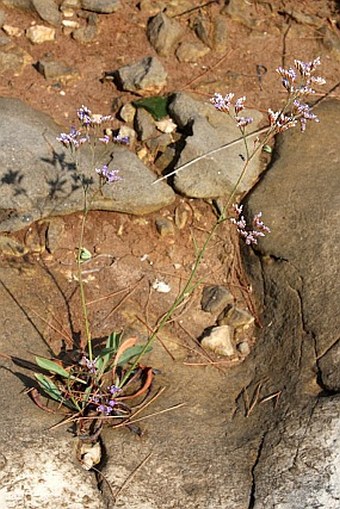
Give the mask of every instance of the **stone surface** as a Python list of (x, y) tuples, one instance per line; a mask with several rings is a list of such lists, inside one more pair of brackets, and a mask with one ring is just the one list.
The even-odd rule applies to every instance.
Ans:
[(31, 0), (34, 7), (36, 11), (42, 20), (54, 26), (59, 26), (62, 20), (62, 16), (57, 5), (54, 0)]
[(137, 63), (122, 67), (115, 72), (115, 76), (119, 86), (124, 90), (134, 92), (138, 92), (159, 93), (164, 87), (166, 83), (167, 73), (160, 61), (154, 57), (146, 57)]
[(9, 43), (3, 45), (5, 46), (0, 46), (0, 74), (11, 74), (17, 76), (21, 74), (26, 66), (32, 64), (33, 60), (32, 56), (24, 50), (18, 46), (14, 44), (9, 41)]
[(228, 0), (225, 6), (221, 12), (228, 15), (235, 21), (239, 22), (252, 29), (256, 28), (257, 22), (253, 14), (252, 9), (249, 9), (249, 6), (246, 0)]
[(120, 0), (81, 0), (81, 5), (83, 9), (91, 11), (102, 14), (109, 14), (117, 11), (121, 6)]
[(3, 30), (8, 36), (13, 37), (20, 37), (22, 34), (23, 36), (23, 30), (18, 27), (10, 25), (4, 24), (2, 27)]
[(166, 56), (171, 53), (175, 45), (184, 32), (184, 28), (175, 20), (170, 18), (164, 13), (161, 12), (149, 21), (147, 28), (147, 34), (149, 41), (159, 55)]
[(168, 218), (164, 217), (162, 218), (158, 218), (155, 223), (156, 227), (157, 230), (161, 237), (164, 237), (174, 235), (175, 231), (174, 224), (172, 220)]
[(201, 306), (204, 311), (212, 313), (218, 313), (222, 311), (226, 306), (232, 304), (234, 300), (234, 298), (230, 291), (226, 287), (213, 285), (214, 286), (208, 286), (204, 288), (201, 301)]
[[(171, 98), (169, 105), (169, 112), (175, 122), (189, 134), (185, 138), (185, 143), (175, 167), (177, 169), (194, 158), (235, 140), (239, 140), (239, 142), (212, 155), (209, 155), (180, 171), (174, 177), (174, 186), (177, 191), (189, 197), (200, 198), (215, 198), (229, 195), (233, 189), (238, 179), (244, 165), (242, 158), (246, 153), (241, 139), (239, 130), (233, 120), (228, 116), (215, 110), (212, 105), (193, 100), (188, 94), (178, 93)], [(255, 156), (251, 161), (244, 179), (238, 188), (240, 196), (250, 190), (258, 178), (262, 170), (259, 156)], [(250, 127), (249, 132), (255, 131), (262, 117), (260, 113), (250, 109), (246, 114), (254, 117), (254, 122)]]
[(76, 69), (69, 66), (63, 62), (49, 59), (40, 59), (37, 64), (37, 70), (47, 79), (60, 80), (64, 82), (69, 80), (76, 79), (80, 77), (79, 71)]
[(155, 137), (158, 134), (156, 128), (154, 120), (151, 114), (148, 113), (145, 109), (141, 108), (137, 108), (135, 116), (134, 123), (135, 129), (138, 135), (138, 139), (142, 141)]
[[(277, 141), (274, 156), (274, 162), (246, 203), (247, 214), (250, 218), (254, 212), (262, 211), (267, 223), (271, 229), (271, 234), (260, 240), (258, 251), (263, 255), (288, 262), (301, 280), (300, 298), (303, 302), (303, 312), (305, 329), (315, 337), (316, 357), (322, 357), (339, 338), (340, 318), (338, 311), (338, 296), (340, 292), (340, 280), (334, 276), (340, 255), (340, 167), (338, 147), (338, 134), (340, 127), (340, 102), (336, 101), (323, 102), (316, 110), (321, 122), (308, 125), (305, 133), (301, 133), (297, 128), (284, 133)], [(322, 162), (322, 155), (328, 154)]]
[(99, 34), (99, 30), (98, 26), (94, 25), (89, 25), (85, 27), (81, 27), (77, 29), (72, 32), (72, 37), (79, 42), (83, 44), (87, 44), (92, 42), (93, 41), (97, 38)]
[(235, 349), (233, 340), (234, 334), (234, 329), (227, 325), (220, 325), (222, 326), (213, 327), (206, 336), (205, 335), (201, 342), (202, 347), (211, 351), (218, 355), (226, 357), (233, 357), (235, 354)]
[(206, 55), (210, 52), (210, 48), (201, 42), (199, 41), (197, 42), (182, 42), (179, 46), (176, 51), (176, 56), (180, 62), (195, 62)]
[(254, 323), (254, 318), (249, 311), (239, 308), (235, 306), (232, 306), (224, 312), (222, 314), (218, 319), (219, 325), (229, 325), (235, 328), (247, 328)]
[(321, 375), (321, 381), (320, 381), (327, 391), (336, 392), (340, 392), (340, 342), (339, 340), (318, 360), (318, 365)]
[(182, 14), (184, 12), (188, 11), (193, 8), (192, 0), (141, 0), (139, 3), (139, 7), (142, 11), (147, 12), (150, 16), (155, 15), (160, 11), (166, 11), (167, 16), (171, 18), (178, 15)]
[(264, 442), (258, 464), (254, 471), (255, 492), (253, 509), (266, 509), (271, 508), (290, 509), (313, 508), (338, 509), (340, 497), (340, 436), (339, 432), (340, 418), (339, 414), (340, 400), (339, 395), (325, 399), (321, 399), (311, 405), (301, 414), (291, 413), (284, 422), (266, 436)]
[(35, 10), (34, 8), (31, 0), (2, 0), (2, 2), (5, 6), (17, 8), (24, 11), (30, 12), (34, 12)]
[[(20, 100), (1, 98), (0, 103), (0, 181), (2, 186), (0, 209), (0, 231), (20, 230), (37, 219), (71, 213), (83, 209), (83, 192), (77, 180), (77, 173), (72, 161), (56, 138), (62, 130), (49, 117), (26, 106)], [(113, 187), (104, 186), (104, 195), (93, 202), (93, 209), (114, 210), (130, 213), (145, 214), (159, 209), (174, 201), (174, 194), (171, 188), (165, 184), (161, 186), (150, 186), (155, 179), (153, 173), (145, 167), (133, 153), (119, 146), (115, 146), (110, 165), (119, 169), (122, 180)], [(89, 168), (86, 162), (89, 158), (86, 150), (80, 154), (82, 163), (81, 170), (86, 175), (93, 178), (93, 169)]]
[(55, 41), (55, 29), (41, 25), (36, 25), (31, 27), (26, 30), (26, 37), (34, 44), (41, 44), (45, 42)]
[(120, 109), (119, 113), (119, 117), (125, 122), (130, 123), (128, 124), (133, 124), (134, 119), (136, 111), (136, 109), (131, 103), (127, 103)]
[(1, 28), (4, 24), (6, 19), (6, 14), (1, 8), (0, 11), (0, 26)]

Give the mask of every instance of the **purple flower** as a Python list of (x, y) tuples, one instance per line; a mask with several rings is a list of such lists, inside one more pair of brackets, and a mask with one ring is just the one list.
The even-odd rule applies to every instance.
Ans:
[(84, 355), (80, 361), (80, 365), (86, 367), (87, 370), (91, 373), (96, 373), (97, 369), (96, 365), (97, 359), (92, 360), (92, 361), (90, 360), (85, 356)]
[(102, 137), (97, 138), (100, 139), (98, 140), (105, 144), (109, 143), (110, 139), (110, 136), (106, 134)]
[(283, 132), (291, 128), (296, 126), (297, 122), (297, 120), (294, 116), (290, 116), (285, 114), (281, 112), (275, 112), (270, 109), (268, 109), (268, 115), (270, 123), (271, 126), (274, 127), (276, 132), (278, 133)]
[(108, 405), (102, 404), (98, 406), (97, 410), (101, 413), (105, 415), (110, 415), (110, 414), (112, 411), (112, 407)]
[(77, 149), (78, 149), (81, 144), (85, 143), (89, 140), (88, 136), (82, 136), (81, 132), (74, 127), (71, 127), (70, 131), (67, 135), (67, 133), (61, 133), (57, 139), (59, 141), (65, 145), (67, 147), (71, 146), (72, 148)]
[(90, 109), (83, 105), (77, 110), (77, 115), (80, 121), (83, 126), (88, 126), (92, 124), (92, 113)]
[(294, 60), (294, 64), (295, 66), (303, 77), (307, 77), (309, 78), (312, 73), (316, 70), (317, 66), (321, 65), (321, 61), (319, 56), (316, 59), (310, 62), (304, 62), (296, 59)]
[(237, 230), (240, 235), (244, 240), (247, 245), (256, 244), (258, 243), (258, 237), (264, 237), (266, 233), (270, 233), (270, 229), (265, 225), (261, 219), (262, 215), (262, 211), (255, 215), (252, 221), (252, 229), (247, 228), (247, 224), (244, 216), (240, 215), (242, 212), (243, 208), (242, 204), (241, 206), (233, 205), (237, 218), (231, 218), (230, 221), (237, 226)]
[(253, 118), (251, 117), (241, 117), (235, 116), (235, 119), (238, 127), (243, 128), (247, 126), (248, 125), (253, 122)]
[(109, 170), (108, 166), (103, 164), (102, 168), (96, 168), (95, 171), (109, 183), (113, 183), (113, 182), (121, 180), (121, 178), (118, 174), (119, 170), (117, 169), (113, 170)]
[(129, 144), (130, 140), (128, 136), (121, 136), (119, 133), (118, 135), (113, 137), (113, 141), (117, 143), (124, 144)]
[(213, 97), (210, 101), (214, 106), (217, 110), (222, 111), (229, 112), (229, 110), (231, 106), (231, 101), (234, 97), (234, 93), (230, 93), (228, 94), (224, 97), (219, 93), (215, 93)]
[(117, 393), (122, 390), (117, 386), (115, 385), (112, 385), (108, 387), (109, 392), (113, 395)]
[(320, 122), (319, 118), (312, 112), (311, 107), (307, 104), (303, 103), (296, 99), (293, 104), (294, 106), (295, 113), (299, 118), (299, 119), (301, 126), (301, 130), (304, 131), (306, 127), (307, 121), (308, 120), (318, 122), (316, 123)]
[(236, 116), (237, 116), (239, 112), (243, 111), (245, 107), (244, 105), (245, 99), (246, 101), (246, 96), (244, 96), (236, 100), (235, 105), (234, 107)]

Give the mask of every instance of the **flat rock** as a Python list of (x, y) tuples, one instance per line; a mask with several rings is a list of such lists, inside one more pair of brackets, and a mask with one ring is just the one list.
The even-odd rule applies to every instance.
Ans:
[(204, 311), (212, 313), (220, 312), (228, 305), (233, 304), (234, 298), (230, 291), (225, 287), (218, 285), (211, 285), (204, 288), (201, 301), (201, 306)]
[(121, 6), (120, 0), (81, 0), (81, 5), (83, 9), (91, 11), (102, 14), (109, 14), (117, 11)]
[(142, 108), (137, 108), (134, 121), (136, 131), (138, 135), (139, 140), (144, 141), (153, 137), (157, 136), (157, 132), (154, 119), (153, 119), (152, 115)]
[(170, 18), (164, 13), (160, 12), (149, 21), (147, 28), (147, 34), (149, 41), (159, 55), (166, 56), (170, 54), (173, 48), (184, 32), (182, 25), (175, 20)]
[(201, 42), (199, 41), (197, 42), (182, 42), (179, 46), (176, 51), (176, 56), (180, 62), (195, 62), (206, 55), (210, 52), (210, 48)]
[(5, 46), (0, 46), (0, 75), (8, 74), (16, 76), (20, 75), (23, 71), (26, 66), (32, 64), (33, 60), (32, 56), (23, 49), (9, 41), (9, 43), (3, 45)]
[(146, 167), (134, 153), (123, 147), (116, 146), (112, 153), (112, 159), (109, 165), (109, 169), (114, 169), (119, 168), (122, 180), (112, 187), (107, 185), (103, 189), (103, 197), (95, 199), (93, 203), (93, 208), (100, 210), (113, 210), (126, 213), (142, 215), (153, 212), (168, 205), (174, 201), (175, 195), (170, 187), (166, 185), (159, 189), (157, 185), (151, 186), (155, 179), (154, 173), (146, 168)]
[(34, 44), (41, 44), (45, 42), (50, 42), (55, 40), (55, 29), (41, 25), (34, 25), (36, 26), (32, 26), (26, 30), (26, 37)]
[[(72, 213), (83, 209), (83, 193), (78, 180), (78, 174), (70, 157), (56, 138), (62, 130), (46, 115), (38, 112), (16, 99), (0, 98), (0, 179), (2, 183), (2, 190), (0, 204), (0, 231), (20, 230), (38, 219)], [(113, 187), (104, 185), (104, 196), (92, 204), (94, 209), (113, 210), (135, 214), (145, 214), (159, 209), (173, 201), (175, 196), (171, 188), (165, 184), (161, 186), (150, 186), (155, 179), (154, 173), (147, 169), (133, 153), (119, 146), (115, 146), (111, 164), (115, 168), (119, 168), (122, 180)], [(80, 156), (83, 162), (82, 171), (89, 178), (93, 178), (94, 171), (86, 165), (88, 155), (86, 149)]]
[(57, 5), (54, 0), (31, 0), (34, 7), (36, 11), (42, 20), (54, 26), (59, 26), (62, 20), (62, 16)]
[[(185, 139), (185, 145), (176, 164), (175, 169), (192, 160), (196, 157), (204, 154), (229, 142), (240, 139), (240, 132), (235, 123), (229, 116), (217, 111), (211, 104), (203, 103), (194, 100), (184, 93), (177, 93), (171, 98), (169, 106), (169, 113), (177, 124), (182, 128), (186, 128), (190, 133)], [(241, 142), (204, 158), (178, 172), (174, 177), (174, 186), (177, 191), (189, 197), (202, 198), (215, 198), (221, 196), (228, 196), (233, 189), (243, 168), (244, 162), (241, 156), (245, 157), (245, 149)], [(259, 157), (255, 156), (250, 163), (246, 175), (238, 189), (238, 194), (242, 195), (251, 189), (257, 180), (262, 170)], [(250, 125), (249, 132), (255, 131), (262, 117), (258, 111), (249, 110), (244, 113), (254, 118), (254, 123)]]
[(234, 328), (227, 325), (220, 325), (222, 326), (213, 327), (209, 333), (202, 339), (201, 343), (202, 347), (207, 349), (215, 353), (224, 357), (233, 357), (235, 354), (235, 347), (233, 342), (234, 332)]
[(47, 79), (61, 80), (61, 81), (65, 82), (70, 80), (79, 78), (80, 74), (78, 70), (74, 68), (69, 66), (63, 62), (49, 59), (40, 59), (37, 64), (37, 70)]
[(139, 92), (158, 93), (163, 89), (166, 83), (167, 73), (160, 61), (154, 57), (146, 57), (137, 63), (122, 67), (115, 72), (115, 76), (119, 86), (124, 90), (134, 92)]
[(94, 25), (89, 25), (87, 26), (78, 28), (72, 32), (72, 37), (76, 40), (82, 44), (86, 44), (90, 43), (95, 40), (98, 36), (99, 32), (99, 30), (98, 26)]
[(336, 392), (340, 392), (340, 341), (337, 341), (319, 360), (318, 365), (321, 375), (321, 382), (327, 391)]

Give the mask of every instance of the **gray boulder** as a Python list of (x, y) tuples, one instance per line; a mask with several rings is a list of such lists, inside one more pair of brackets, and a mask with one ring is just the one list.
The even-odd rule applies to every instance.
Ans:
[(118, 85), (124, 90), (134, 92), (141, 92), (158, 93), (163, 89), (166, 83), (167, 73), (160, 61), (154, 57), (146, 57), (137, 63), (125, 66), (119, 69), (115, 73), (115, 77)]
[[(18, 230), (39, 219), (71, 213), (83, 209), (83, 191), (75, 165), (69, 154), (56, 139), (62, 129), (48, 116), (36, 111), (16, 99), (0, 98), (0, 182), (1, 188), (0, 211), (0, 231), (11, 231)], [(119, 170), (122, 180), (111, 186), (104, 186), (103, 195), (91, 204), (94, 209), (114, 210), (136, 214), (143, 214), (157, 210), (173, 201), (174, 194), (170, 187), (165, 184), (161, 186), (150, 186), (155, 177), (153, 173), (145, 167), (135, 155), (122, 147), (114, 146), (112, 155), (108, 152), (102, 155)], [(85, 162), (89, 159), (86, 144), (80, 153), (83, 163), (80, 171), (92, 184), (89, 190), (95, 190), (98, 183), (96, 172)]]
[(58, 26), (61, 24), (62, 18), (61, 12), (60, 12), (56, 3), (52, 0), (32, 0), (32, 3), (36, 11), (42, 20), (43, 20), (54, 26)]
[[(169, 113), (177, 124), (191, 133), (185, 137), (185, 145), (181, 152), (180, 157), (174, 169), (176, 169), (198, 157), (229, 142), (239, 140), (239, 142), (212, 155), (207, 156), (178, 172), (174, 178), (174, 186), (177, 191), (189, 197), (200, 198), (213, 198), (227, 196), (231, 193), (244, 166), (245, 149), (238, 129), (234, 121), (227, 115), (217, 111), (211, 104), (205, 104), (194, 100), (185, 94), (179, 93), (174, 95), (169, 105)], [(257, 180), (262, 170), (258, 154), (251, 161), (244, 179), (238, 189), (238, 195), (242, 195), (251, 189)], [(253, 110), (245, 112), (254, 118), (254, 123), (250, 125), (249, 132), (255, 131), (262, 116), (259, 112)]]
[(147, 35), (150, 42), (159, 55), (166, 56), (170, 54), (174, 46), (184, 32), (184, 28), (175, 20), (168, 17), (165, 13), (160, 12), (149, 21), (147, 29)]
[(81, 4), (83, 9), (103, 14), (107, 14), (115, 12), (122, 6), (120, 0), (82, 0)]
[[(300, 297), (303, 303), (303, 317), (305, 329), (315, 338), (316, 357), (320, 360), (339, 339), (340, 319), (338, 299), (340, 292), (340, 279), (334, 276), (339, 271), (340, 249), (340, 167), (338, 153), (340, 122), (340, 101), (327, 101), (314, 110), (320, 118), (320, 123), (312, 123), (303, 134), (297, 129), (286, 132), (278, 140), (274, 157), (274, 162), (247, 201), (249, 219), (257, 212), (261, 210), (266, 224), (271, 228), (271, 234), (261, 240), (258, 249), (261, 254), (276, 260), (286, 261), (294, 270), (301, 280)], [(338, 363), (336, 369), (340, 369)]]

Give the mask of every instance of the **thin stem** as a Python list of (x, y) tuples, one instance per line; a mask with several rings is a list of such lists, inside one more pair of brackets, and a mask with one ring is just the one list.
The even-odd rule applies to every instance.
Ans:
[(85, 201), (84, 211), (81, 224), (81, 231), (80, 236), (79, 247), (77, 257), (78, 278), (79, 282), (81, 303), (83, 314), (84, 323), (87, 342), (88, 354), (90, 362), (93, 362), (93, 357), (92, 340), (89, 320), (85, 293), (84, 283), (82, 278), (81, 261), (81, 256), (83, 245), (84, 234), (85, 230), (85, 226), (88, 212), (86, 191), (85, 190), (84, 203)]

